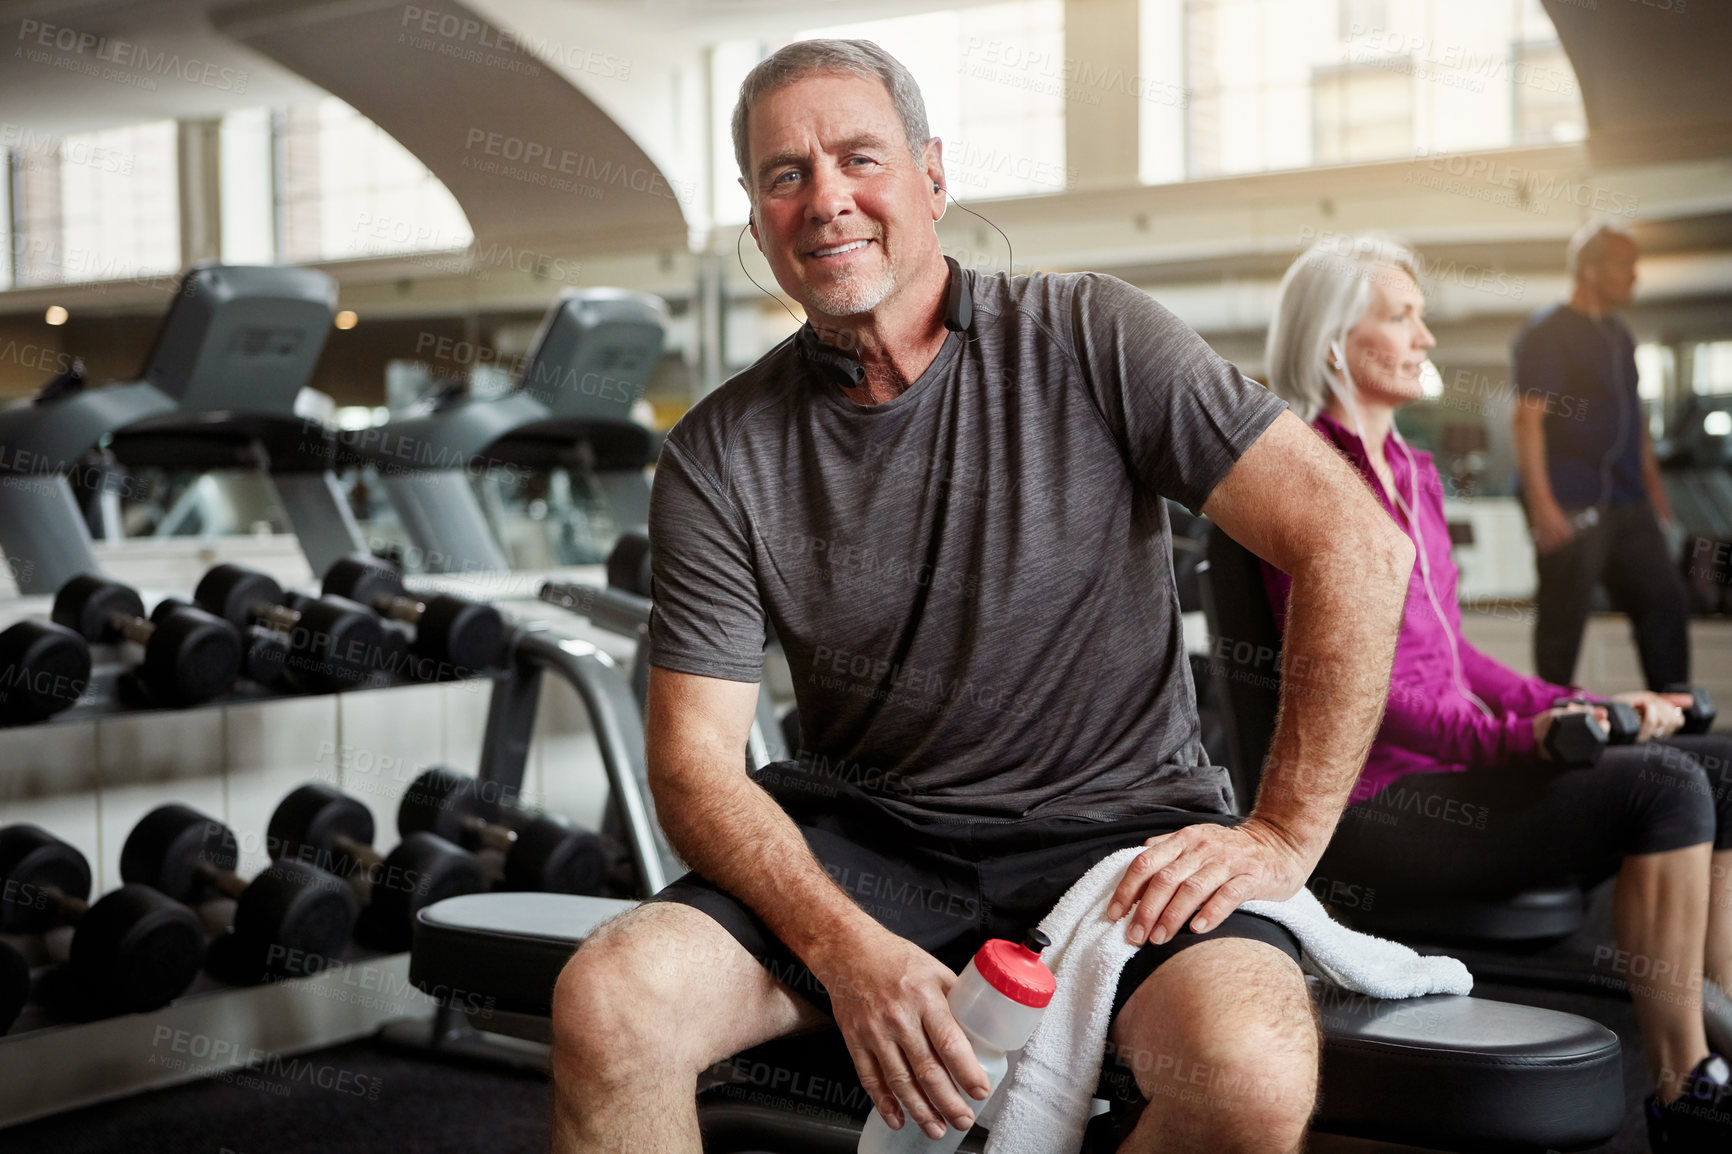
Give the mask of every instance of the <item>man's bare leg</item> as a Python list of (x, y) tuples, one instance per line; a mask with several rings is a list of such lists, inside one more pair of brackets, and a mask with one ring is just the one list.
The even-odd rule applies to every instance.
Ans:
[(559, 977), (554, 1000), (552, 1152), (560, 1154), (697, 1154), (701, 1149), (695, 1102), (695, 1077), (713, 1063), (774, 1038), (824, 1025), (829, 1019), (771, 974), (716, 922), (698, 909), (672, 903), (654, 903), (637, 908), (604, 925), (584, 943)]
[(1301, 1148), (1316, 1101), (1320, 1045), (1315, 1016), (1301, 971), (1289, 957), (1264, 942), (1227, 938), (1196, 944), (1167, 960), (1130, 998), (1115, 1021), (1110, 1038), (1120, 1061), (1130, 1067), (1148, 1106), (1121, 1148), (1122, 1154), (1241, 1154), (1291, 1154)]

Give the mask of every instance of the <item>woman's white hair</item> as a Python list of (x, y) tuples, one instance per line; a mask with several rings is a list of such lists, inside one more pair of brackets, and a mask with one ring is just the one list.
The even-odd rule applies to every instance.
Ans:
[(1394, 268), (1419, 281), (1419, 259), (1409, 247), (1390, 235), (1369, 232), (1357, 234), (1328, 234), (1295, 261), (1282, 279), (1266, 346), (1266, 363), (1270, 389), (1285, 400), (1307, 424), (1327, 407), (1332, 393), (1341, 386), (1332, 380), (1331, 345), (1346, 389), (1345, 401), (1351, 406), (1354, 395), (1343, 352), (1348, 333), (1364, 315), (1370, 303), (1372, 280)]

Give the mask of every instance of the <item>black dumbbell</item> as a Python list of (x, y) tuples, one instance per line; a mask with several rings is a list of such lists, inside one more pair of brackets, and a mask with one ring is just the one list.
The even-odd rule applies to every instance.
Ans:
[(1562, 707), (1574, 704), (1594, 706), (1604, 710), (1606, 714), (1604, 723), (1608, 743), (1614, 745), (1634, 744), (1640, 731), (1642, 720), (1641, 713), (1635, 706), (1628, 703), (1577, 696), (1556, 699), (1553, 707)]
[(505, 622), (494, 606), (451, 595), (411, 596), (405, 590), (400, 572), (384, 560), (356, 554), (336, 561), (323, 577), (322, 590), (326, 595), (346, 598), (371, 608), (384, 617), (415, 626), (412, 650), (418, 658), (436, 663), (445, 662), (460, 670), (483, 670), (497, 663), (503, 643)]
[(289, 678), (314, 690), (335, 691), (361, 684), (383, 670), (385, 653), (384, 638), (377, 618), (363, 606), (336, 597), (289, 599), (274, 578), (239, 565), (225, 563), (208, 570), (194, 592), (194, 601), (205, 610), (241, 629), (257, 625), (286, 636), (290, 653), (284, 658)]
[(91, 670), (89, 643), (70, 628), (49, 622), (25, 619), (0, 632), (0, 724), (26, 724), (45, 719), (73, 706), (88, 684)]
[[(243, 633), (243, 656), (240, 676), (263, 686), (273, 686), (284, 680), (290, 651), (289, 636), (257, 624), (246, 626)], [(151, 611), (151, 622), (158, 623), (169, 614), (184, 609), (199, 609), (196, 605), (173, 598), (164, 598)]]
[(646, 531), (639, 529), (622, 532), (605, 560), (608, 586), (648, 598), (653, 596), (650, 541)]
[(16, 1019), (29, 999), (31, 991), (31, 976), (29, 962), (20, 952), (7, 943), (0, 942), (0, 1034), (4, 1034)]
[(237, 631), (228, 623), (201, 610), (188, 609), (168, 614), (157, 624), (145, 617), (142, 600), (132, 588), (94, 574), (73, 577), (57, 592), (51, 618), (91, 642), (131, 641), (144, 646), (144, 658), (134, 671), (143, 687), (166, 705), (189, 706), (208, 701), (231, 688), (239, 674), (243, 648)]
[(306, 861), (339, 876), (361, 880), (368, 892), (362, 919), (368, 944), (393, 952), (409, 948), (418, 910), (448, 897), (485, 891), (488, 884), (476, 856), (454, 843), (427, 831), (409, 834), (386, 856), (371, 847), (376, 827), (370, 810), (361, 802), (324, 783), (308, 783), (289, 793), (273, 813), (266, 836), (272, 859)]
[(1591, 767), (1597, 763), (1609, 740), (1608, 730), (1593, 713), (1584, 711), (1554, 717), (1547, 731), (1544, 746), (1552, 761), (1566, 767), (1577, 768)]
[(185, 906), (146, 885), (127, 884), (89, 905), (91, 874), (87, 860), (79, 850), (34, 824), (15, 824), (0, 829), (0, 884), (4, 885), (5, 901), (0, 907), (0, 933), (41, 933), (62, 925), (76, 925), (66, 969), (91, 1002), (113, 1012), (143, 1012), (158, 1009), (186, 990), (198, 974), (205, 952), (205, 932), (197, 916)]
[(1692, 698), (1691, 704), (1684, 709), (1685, 722), (1680, 731), (1685, 734), (1697, 735), (1709, 732), (1717, 716), (1717, 708), (1709, 692), (1702, 687), (1685, 684), (1675, 684), (1666, 689), (1666, 693), (1689, 694)]
[(423, 831), (473, 849), (493, 849), (504, 855), (503, 889), (588, 894), (599, 893), (612, 858), (603, 838), (550, 815), (529, 813), (485, 797), (485, 784), (444, 767), (433, 767), (420, 774), (403, 797), (398, 810), (398, 830), (404, 836)]
[(153, 886), (177, 901), (191, 906), (218, 894), (236, 899), (231, 929), (223, 947), (224, 969), (236, 981), (258, 981), (269, 977), (312, 972), (339, 956), (354, 930), (359, 904), (350, 886), (341, 879), (308, 863), (292, 860), (275, 861), (249, 883), (234, 873), (239, 851), (234, 834), (226, 825), (184, 805), (171, 803), (150, 811), (134, 828), (121, 850), (120, 869), (123, 880)]

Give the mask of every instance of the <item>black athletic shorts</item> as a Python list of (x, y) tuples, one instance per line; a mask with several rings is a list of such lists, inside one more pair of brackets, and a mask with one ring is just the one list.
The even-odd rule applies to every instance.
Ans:
[[(1090, 867), (1114, 852), (1194, 823), (1237, 824), (1237, 817), (1180, 812), (1102, 822), (1071, 818), (933, 828), (912, 826), (867, 803), (843, 804), (846, 793), (818, 804), (778, 797), (833, 880), (880, 924), (923, 948), (958, 973), (983, 943), (992, 938), (1022, 939)], [(684, 903), (711, 916), (774, 975), (826, 1013), (831, 1011), (829, 996), (817, 979), (748, 907), (694, 871), (670, 883), (650, 900)], [(1243, 938), (1265, 942), (1298, 961), (1299, 944), (1283, 926), (1262, 917), (1236, 911), (1206, 933), (1198, 935), (1187, 926), (1163, 946), (1144, 945), (1123, 970), (1112, 1010), (1114, 1015), (1163, 961), (1185, 948), (1213, 938)]]

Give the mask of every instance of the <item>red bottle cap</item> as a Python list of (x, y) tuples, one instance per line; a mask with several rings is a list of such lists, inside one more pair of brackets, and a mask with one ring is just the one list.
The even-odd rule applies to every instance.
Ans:
[(976, 971), (997, 991), (1013, 1001), (1034, 1008), (1044, 1008), (1049, 1004), (1056, 990), (1056, 978), (1042, 962), (1038, 950), (1029, 948), (1031, 943), (1043, 949), (1049, 942), (1038, 930), (1032, 932), (1022, 945), (1003, 939), (993, 939), (984, 944), (974, 957)]

